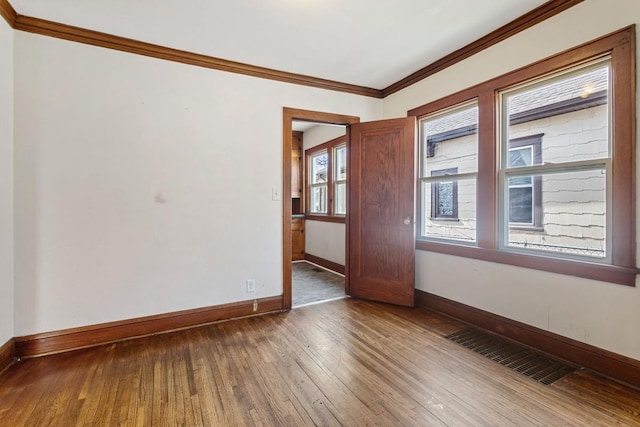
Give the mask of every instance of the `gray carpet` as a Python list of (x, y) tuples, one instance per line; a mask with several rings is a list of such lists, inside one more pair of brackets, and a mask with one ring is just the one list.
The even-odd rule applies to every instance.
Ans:
[(328, 300), (345, 297), (345, 286), (344, 277), (332, 272), (328, 271), (306, 262), (297, 262), (292, 264), (292, 303), (293, 307)]

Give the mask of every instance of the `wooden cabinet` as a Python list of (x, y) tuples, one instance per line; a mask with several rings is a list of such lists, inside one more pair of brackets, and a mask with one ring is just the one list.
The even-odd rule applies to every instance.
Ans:
[[(294, 131), (292, 135), (291, 188), (292, 213), (297, 214), (302, 214), (302, 202), (304, 181), (303, 176), (303, 162), (302, 158), (303, 146), (303, 132)], [(305, 221), (304, 217), (293, 217), (291, 222), (292, 238), (292, 253), (291, 257), (292, 261), (304, 260), (305, 252)]]
[(303, 177), (302, 173), (303, 165), (302, 157), (303, 141), (303, 133), (298, 131), (293, 132), (292, 140), (291, 183), (292, 198), (301, 198), (303, 191)]
[(304, 260), (305, 248), (305, 218), (292, 218), (292, 261), (300, 260)]

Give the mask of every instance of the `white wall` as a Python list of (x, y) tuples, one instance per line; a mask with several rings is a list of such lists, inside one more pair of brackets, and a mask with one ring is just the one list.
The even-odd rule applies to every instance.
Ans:
[(14, 229), (13, 221), (13, 121), (14, 117), (13, 96), (13, 73), (14, 42), (13, 31), (4, 20), (0, 18), (0, 347), (14, 336), (14, 317), (13, 240)]
[(303, 135), (303, 151), (316, 146), (344, 135), (346, 134), (346, 126), (338, 126), (319, 124), (305, 131)]
[[(305, 252), (336, 263), (341, 265), (345, 265), (346, 232), (344, 224), (316, 221), (306, 219), (305, 224)], [(303, 142), (305, 150), (339, 137), (345, 135), (346, 127), (342, 127), (325, 125), (318, 125), (304, 132), (304, 137)]]
[(317, 256), (344, 266), (345, 262), (346, 234), (345, 224), (326, 222), (321, 221), (305, 220), (305, 253)]
[[(636, 359), (640, 359), (640, 283), (636, 288), (561, 275), (422, 251), (417, 251), (417, 287), (422, 290), (494, 313)], [(384, 104), (384, 117), (406, 116), (407, 110), (447, 95), (630, 25), (640, 23), (640, 3), (636, 0), (587, 0), (575, 7), (385, 99)]]
[[(16, 336), (282, 294), (282, 201), (272, 201), (272, 187), (282, 188), (282, 106), (360, 116), (364, 121), (382, 117), (382, 100), (276, 82), (163, 61), (21, 32), (15, 32), (15, 76)], [(256, 279), (256, 293), (245, 293), (245, 279)]]

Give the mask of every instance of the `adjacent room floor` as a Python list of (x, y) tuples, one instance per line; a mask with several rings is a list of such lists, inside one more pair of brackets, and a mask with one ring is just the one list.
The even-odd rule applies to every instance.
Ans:
[(292, 306), (295, 308), (309, 304), (332, 300), (346, 297), (345, 292), (345, 280), (343, 276), (305, 261), (301, 261), (292, 263)]

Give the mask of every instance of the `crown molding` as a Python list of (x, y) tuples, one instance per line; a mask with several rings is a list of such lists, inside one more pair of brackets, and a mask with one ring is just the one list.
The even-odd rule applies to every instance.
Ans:
[(551, 0), (546, 3), (488, 34), (485, 36), (461, 48), (381, 90), (384, 98), (414, 84), (430, 76), (456, 64), (492, 46), (564, 11), (584, 1), (585, 0)]
[(381, 90), (304, 75), (271, 69), (176, 49), (166, 47), (86, 29), (37, 18), (29, 17), (18, 14), (15, 21), (14, 29), (27, 32), (130, 53), (207, 68), (289, 83), (378, 98), (382, 97)]
[(5, 19), (9, 26), (13, 28), (15, 27), (15, 22), (17, 18), (17, 14), (15, 10), (10, 3), (6, 0), (0, 0), (0, 16)]
[(17, 14), (8, 0), (0, 0), (0, 14), (13, 29), (72, 41), (180, 63), (289, 83), (377, 98), (384, 98), (418, 82), (508, 38), (564, 11), (585, 0), (551, 0), (470, 44), (440, 59), (383, 89), (377, 89), (252, 65), (157, 45), (37, 18)]

